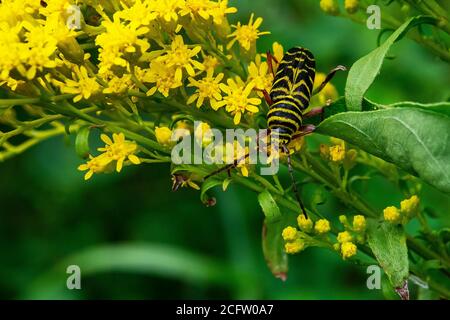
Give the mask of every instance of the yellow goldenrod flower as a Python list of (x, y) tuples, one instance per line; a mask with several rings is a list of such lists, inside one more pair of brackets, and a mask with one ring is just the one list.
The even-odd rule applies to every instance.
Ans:
[(345, 242), (341, 244), (341, 252), (343, 259), (346, 259), (356, 255), (357, 251), (357, 247), (354, 243), (350, 242)]
[(279, 42), (274, 42), (272, 46), (273, 51), (273, 55), (278, 62), (281, 62), (284, 56), (284, 50), (283, 46), (278, 43)]
[(329, 148), (329, 152), (330, 158), (333, 162), (338, 162), (342, 161), (345, 157), (345, 145), (334, 145)]
[(353, 218), (353, 230), (357, 232), (361, 232), (365, 230), (366, 228), (366, 220), (364, 216), (360, 215), (355, 215)]
[(226, 111), (230, 113), (234, 116), (234, 124), (239, 124), (242, 116), (246, 111), (252, 113), (257, 113), (259, 110), (257, 106), (261, 104), (261, 99), (257, 98), (251, 98), (247, 97), (251, 94), (253, 87), (254, 89), (254, 84), (252, 83), (245, 85), (241, 79), (237, 77), (236, 80), (229, 78), (226, 86), (223, 82), (220, 85), (221, 90), (227, 94), (225, 95), (221, 101), (217, 102), (216, 107), (219, 108), (226, 105)]
[(319, 234), (324, 234), (330, 231), (331, 230), (330, 223), (327, 219), (321, 219), (317, 221), (316, 222), (314, 226), (315, 231)]
[(181, 35), (177, 35), (173, 40), (170, 48), (165, 55), (161, 55), (157, 60), (167, 65), (167, 67), (175, 67), (175, 81), (182, 81), (182, 72), (184, 68), (190, 76), (194, 78), (195, 74), (194, 68), (201, 70), (205, 69), (204, 68), (203, 64), (197, 61), (192, 59), (195, 56), (201, 51), (201, 46), (196, 46), (190, 50), (186, 44), (185, 46), (183, 38)]
[(227, 49), (230, 49), (237, 40), (241, 47), (248, 51), (249, 51), (252, 45), (255, 45), (257, 39), (262, 35), (270, 34), (270, 32), (260, 32), (258, 29), (264, 20), (261, 17), (257, 18), (253, 24), (254, 15), (252, 12), (248, 25), (242, 25), (239, 21), (237, 25), (232, 25), (236, 30), (231, 34), (227, 36), (232, 39), (227, 46)]
[(214, 56), (208, 55), (204, 55), (203, 58), (203, 66), (205, 71), (207, 72), (212, 69), (213, 71), (218, 67), (220, 63), (218, 59)]
[(326, 13), (332, 15), (338, 15), (339, 13), (339, 6), (337, 1), (335, 0), (321, 0), (320, 3), (320, 8)]
[(286, 253), (290, 254), (294, 254), (297, 253), (301, 251), (305, 248), (305, 243), (304, 241), (300, 239), (296, 239), (295, 241), (285, 243), (285, 249)]
[(181, 9), (185, 8), (185, 0), (157, 0), (152, 2), (151, 8), (158, 18), (160, 18), (167, 22), (178, 21), (178, 14)]
[(74, 65), (72, 75), (73, 80), (71, 79), (66, 79), (64, 83), (55, 80), (55, 84), (59, 85), (62, 93), (77, 94), (73, 99), (74, 102), (78, 102), (82, 99), (88, 99), (99, 92), (101, 88), (100, 84), (97, 82), (95, 77), (89, 77), (87, 70), (84, 66), (78, 67), (80, 66)]
[(419, 206), (420, 201), (419, 197), (416, 196), (418, 195), (414, 195), (408, 199), (401, 201), (400, 205), (400, 209), (402, 213), (409, 217), (411, 217), (416, 213)]
[(170, 90), (182, 86), (182, 81), (175, 78), (175, 67), (169, 67), (165, 64), (157, 61), (151, 61), (150, 69), (146, 71), (143, 77), (143, 82), (150, 83), (156, 83), (146, 94), (149, 96), (153, 95), (157, 90), (166, 97), (168, 97)]
[(104, 171), (106, 167), (111, 161), (111, 159), (103, 154), (94, 158), (92, 155), (88, 155), (90, 160), (85, 164), (83, 164), (78, 167), (78, 170), (83, 171), (87, 171), (84, 177), (85, 180), (89, 180), (92, 176), (95, 173), (99, 173)]
[(222, 99), (221, 90), (219, 85), (225, 74), (221, 73), (214, 77), (213, 75), (215, 69), (208, 69), (206, 77), (200, 80), (196, 80), (190, 77), (189, 79), (190, 85), (189, 83), (188, 87), (196, 87), (197, 89), (193, 95), (191, 95), (187, 101), (187, 104), (190, 104), (197, 100), (196, 106), (199, 108), (203, 105), (205, 99), (208, 99), (212, 108), (216, 111), (218, 109), (217, 102)]
[(284, 228), (282, 232), (282, 236), (285, 241), (293, 241), (297, 239), (298, 237), (298, 230), (295, 228), (291, 226), (287, 226), (289, 227)]
[(288, 147), (290, 154), (292, 154), (301, 150), (305, 144), (305, 140), (304, 137), (300, 137), (300, 138), (293, 139), (289, 142)]
[(123, 10), (115, 12), (116, 16), (123, 20), (125, 20), (140, 26), (148, 26), (154, 20), (159, 16), (153, 9), (154, 6), (151, 1), (145, 0), (135, 0), (131, 7), (127, 7), (125, 2), (121, 4), (125, 7)]
[(352, 235), (347, 231), (345, 231), (343, 232), (338, 233), (337, 239), (338, 241), (338, 242), (342, 244), (342, 243), (351, 242), (353, 239)]
[(359, 0), (345, 0), (344, 5), (345, 8), (348, 13), (352, 14), (358, 11), (359, 4)]
[(189, 14), (191, 19), (194, 20), (198, 17), (200, 17), (204, 19), (204, 20), (208, 20), (210, 17), (211, 11), (214, 7), (217, 4), (208, 0), (185, 0), (184, 6), (182, 10), (180, 10), (180, 16), (184, 16)]
[(124, 92), (133, 87), (133, 82), (130, 74), (124, 74), (122, 77), (114, 76), (111, 79), (107, 80), (108, 84), (108, 87), (103, 90), (103, 93), (108, 94), (119, 94)]
[(297, 222), (300, 229), (304, 232), (311, 232), (313, 228), (313, 222), (310, 218), (306, 218), (303, 214), (300, 214), (297, 218)]
[(124, 161), (128, 159), (131, 163), (136, 165), (141, 163), (140, 159), (134, 154), (137, 150), (137, 146), (135, 142), (125, 140), (125, 137), (123, 133), (113, 133), (113, 141), (106, 134), (102, 134), (101, 137), (102, 141), (106, 144), (104, 148), (98, 148), (98, 151), (104, 152), (103, 155), (108, 158), (112, 161), (116, 161), (116, 171), (120, 172), (122, 169)]
[(228, 7), (228, 0), (219, 0), (213, 8), (211, 9), (210, 14), (213, 18), (213, 22), (217, 25), (221, 25), (225, 23), (226, 21), (225, 19), (227, 14), (237, 13), (237, 9), (234, 7)]
[(104, 74), (110, 71), (115, 66), (126, 68), (130, 65), (128, 61), (134, 54), (141, 54), (145, 52), (149, 49), (150, 45), (147, 39), (140, 38), (145, 34), (149, 32), (149, 28), (140, 26), (133, 23), (125, 23), (119, 20), (118, 16), (114, 16), (114, 20), (105, 19), (102, 23), (102, 25), (106, 30), (105, 32), (98, 35), (95, 40), (96, 45), (100, 46), (99, 53), (99, 73)]
[(251, 62), (248, 68), (248, 75), (249, 73), (248, 81), (254, 82), (254, 89), (258, 90), (257, 93), (260, 97), (264, 97), (263, 96), (262, 90), (267, 90), (265, 91), (270, 92), (272, 85), (273, 79), (273, 75), (269, 71), (267, 62), (261, 62), (261, 56), (257, 55), (255, 62)]
[(209, 124), (205, 122), (201, 122), (201, 124), (196, 127), (195, 130), (194, 135), (196, 139), (200, 143), (204, 146), (206, 146), (212, 142), (213, 138), (213, 133)]
[(400, 212), (397, 208), (393, 206), (389, 206), (383, 210), (384, 220), (388, 221), (392, 223), (399, 223), (401, 217)]
[(225, 163), (232, 163), (237, 160), (237, 168), (240, 169), (241, 173), (244, 177), (248, 177), (249, 175), (248, 163), (248, 159), (244, 156), (248, 154), (248, 147), (245, 147), (241, 146), (239, 142), (235, 140), (232, 145), (232, 147), (230, 143), (225, 144), (225, 152), (224, 159)]
[(164, 146), (171, 146), (173, 143), (173, 141), (171, 141), (172, 134), (172, 130), (170, 128), (166, 127), (156, 127), (155, 130), (155, 135), (158, 143)]
[[(335, 87), (331, 82), (328, 82), (325, 86), (314, 98), (317, 100), (313, 101), (318, 105), (322, 106), (326, 104), (329, 100), (333, 101), (337, 99), (339, 95), (336, 88)], [(317, 72), (315, 77), (314, 84), (314, 89), (317, 89), (325, 79), (326, 78), (326, 74), (319, 72)]]

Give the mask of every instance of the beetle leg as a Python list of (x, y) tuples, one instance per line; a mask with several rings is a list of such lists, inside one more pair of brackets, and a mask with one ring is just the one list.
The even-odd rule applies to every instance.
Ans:
[(314, 90), (312, 95), (314, 95), (320, 92), (332, 78), (333, 78), (337, 71), (346, 71), (347, 69), (345, 66), (339, 65), (338, 66), (331, 70), (328, 74), (325, 79), (320, 85), (319, 87)]
[(278, 60), (272, 55), (270, 51), (267, 51), (267, 60), (269, 69), (273, 76), (275, 77), (275, 72), (273, 66), (273, 61), (278, 64), (279, 64)]

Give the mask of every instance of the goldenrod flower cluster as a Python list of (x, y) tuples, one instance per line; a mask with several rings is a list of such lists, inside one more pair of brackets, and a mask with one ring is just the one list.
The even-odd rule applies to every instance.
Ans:
[(383, 211), (383, 216), (386, 221), (396, 224), (404, 224), (408, 223), (418, 212), (419, 210), (420, 198), (416, 195), (411, 196), (411, 197), (400, 202), (400, 209), (394, 206), (390, 206), (386, 207)]
[(282, 236), (285, 242), (285, 249), (286, 253), (292, 254), (297, 253), (305, 249), (309, 246), (313, 246), (318, 245), (314, 238), (314, 237), (318, 237), (319, 240), (331, 230), (330, 222), (326, 219), (318, 219), (317, 221), (313, 222), (310, 218), (306, 218), (302, 213), (297, 218), (298, 230), (296, 227), (290, 226), (284, 228), (282, 232)]
[(357, 247), (356, 242), (361, 244), (365, 242), (366, 221), (365, 217), (361, 215), (357, 215), (353, 216), (352, 224), (349, 221), (346, 215), (339, 216), (339, 220), (346, 230), (338, 233), (337, 238), (337, 242), (333, 246), (335, 250), (340, 252), (341, 255), (344, 260), (356, 255), (357, 251)]
[(320, 154), (323, 159), (328, 161), (332, 164), (341, 165), (347, 170), (349, 170), (356, 164), (357, 152), (355, 149), (348, 149), (348, 147), (344, 141), (340, 139), (336, 138), (330, 138), (331, 145), (323, 144), (320, 145)]

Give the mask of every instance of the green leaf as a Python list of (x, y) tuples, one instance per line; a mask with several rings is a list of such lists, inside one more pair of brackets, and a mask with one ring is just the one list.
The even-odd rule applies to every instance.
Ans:
[(420, 16), (409, 19), (402, 25), (380, 46), (354, 63), (349, 72), (345, 89), (345, 93), (348, 109), (351, 111), (360, 111), (364, 95), (369, 88), (380, 71), (383, 61), (391, 46), (405, 35), (408, 30), (415, 26), (422, 24), (436, 24), (436, 18), (425, 16)]
[(383, 221), (384, 222), (379, 222), (372, 219), (368, 219), (368, 243), (378, 262), (385, 272), (394, 288), (399, 288), (403, 286), (409, 275), (408, 252), (406, 242), (406, 237), (402, 226)]
[(277, 221), (270, 221), (266, 218), (264, 222), (262, 236), (262, 244), (263, 254), (266, 261), (268, 267), (274, 276), (284, 281), (287, 279), (288, 265), (288, 258), (286, 253), (284, 249), (284, 241), (282, 237), (282, 229), (286, 226), (285, 222), (281, 219)]
[(213, 179), (208, 179), (202, 184), (201, 189), (200, 198), (203, 203), (205, 204), (209, 203), (209, 202), (211, 198), (208, 193), (209, 190), (215, 187), (223, 184), (223, 182), (219, 180)]
[(421, 178), (443, 192), (450, 193), (450, 117), (442, 114), (419, 108), (412, 108), (406, 107), (364, 112), (348, 112), (335, 115), (323, 121), (318, 127), (316, 132), (340, 138), (368, 152), (396, 165), (408, 172)]
[(288, 265), (287, 255), (284, 249), (284, 241), (282, 237), (282, 231), (285, 226), (286, 228), (287, 223), (283, 217), (277, 204), (268, 190), (265, 190), (258, 195), (258, 200), (265, 216), (262, 235), (262, 245), (264, 257), (269, 268), (274, 276), (284, 281), (287, 277)]
[(90, 153), (89, 143), (90, 127), (88, 126), (83, 126), (78, 130), (75, 141), (75, 148), (76, 152), (80, 157), (84, 159), (88, 158), (88, 157)]
[[(403, 108), (407, 107), (414, 108), (420, 108), (422, 109), (436, 112), (441, 113), (447, 116), (450, 116), (450, 102), (446, 102), (430, 103), (426, 104), (415, 102), (405, 101), (387, 105), (387, 106), (384, 107), (391, 108)], [(381, 104), (380, 107), (382, 107)]]
[(281, 213), (279, 208), (277, 204), (268, 190), (265, 190), (258, 195), (258, 199), (259, 203), (268, 222), (278, 221), (281, 217)]

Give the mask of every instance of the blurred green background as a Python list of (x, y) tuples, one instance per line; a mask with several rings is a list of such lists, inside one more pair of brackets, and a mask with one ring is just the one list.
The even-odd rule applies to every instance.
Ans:
[[(290, 271), (286, 283), (274, 278), (266, 267), (261, 249), (261, 228), (263, 216), (254, 194), (232, 184), (226, 193), (216, 192), (218, 204), (208, 209), (200, 202), (198, 191), (184, 189), (172, 194), (168, 165), (146, 165), (126, 168), (121, 174), (97, 175), (88, 182), (83, 182), (83, 174), (75, 169), (82, 161), (74, 154), (73, 141), (59, 137), (35, 147), (26, 153), (0, 164), (0, 298), (102, 298), (143, 299), (162, 298), (347, 299), (377, 299), (383, 297), (381, 290), (367, 290), (365, 269), (342, 261), (337, 254), (314, 248), (290, 258)], [(251, 12), (265, 19), (261, 29), (273, 32), (259, 41), (259, 52), (265, 52), (275, 40), (286, 48), (297, 45), (306, 46), (315, 53), (319, 71), (326, 72), (337, 64), (349, 65), (375, 47), (378, 33), (344, 19), (327, 16), (319, 10), (319, 1), (241, 0), (229, 2), (240, 10), (231, 17), (231, 21), (247, 22)], [(450, 68), (411, 40), (404, 40), (395, 45), (392, 53), (396, 58), (386, 62), (379, 77), (369, 92), (369, 98), (382, 103), (410, 100), (425, 102), (441, 101), (450, 98)], [(402, 197), (391, 184), (380, 178), (360, 186), (372, 204), (379, 209), (398, 202)], [(424, 205), (431, 204), (438, 214), (448, 214), (449, 199), (426, 186), (423, 196)], [(82, 264), (82, 290), (65, 290), (66, 267), (71, 264)], [(351, 213), (331, 198), (324, 209), (325, 216), (335, 219), (338, 214)], [(333, 81), (342, 95), (346, 77), (340, 73)], [(315, 193), (318, 186), (312, 185), (304, 188), (305, 198)], [(288, 185), (288, 177), (283, 177), (283, 184)]]

